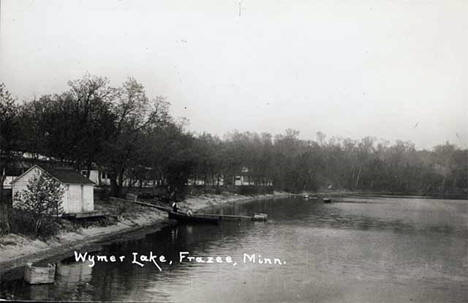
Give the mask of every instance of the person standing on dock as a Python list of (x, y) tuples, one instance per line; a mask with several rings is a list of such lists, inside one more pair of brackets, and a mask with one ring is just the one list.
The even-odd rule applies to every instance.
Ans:
[(176, 202), (174, 201), (171, 206), (172, 206), (172, 211), (174, 212), (178, 212), (178, 206)]

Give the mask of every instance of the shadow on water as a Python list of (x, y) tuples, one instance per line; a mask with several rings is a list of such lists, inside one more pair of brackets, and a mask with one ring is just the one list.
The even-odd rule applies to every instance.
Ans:
[[(466, 224), (453, 220), (460, 219), (451, 213), (435, 212), (429, 207), (414, 206), (400, 201), (390, 203), (385, 200), (364, 200), (365, 203), (345, 202), (327, 204), (296, 198), (264, 200), (243, 204), (232, 204), (219, 209), (206, 210), (206, 213), (215, 213), (249, 215), (260, 212), (269, 214), (269, 222), (227, 222), (219, 226), (205, 225), (179, 225), (166, 227), (156, 232), (141, 233), (135, 238), (125, 238), (109, 243), (101, 243), (101, 250), (93, 254), (125, 256), (124, 262), (112, 263), (98, 262), (91, 268), (88, 263), (75, 262), (74, 257), (63, 259), (58, 264), (56, 282), (50, 285), (27, 285), (22, 279), (21, 270), (12, 271), (4, 275), (0, 285), (0, 298), (47, 300), (93, 300), (97, 301), (116, 300), (154, 300), (172, 302), (180, 289), (186, 292), (195, 291), (194, 281), (200, 281), (197, 287), (207, 292), (218, 290), (233, 295), (243, 289), (252, 291), (256, 290), (243, 286), (247, 279), (265, 293), (265, 285), (257, 281), (256, 271), (246, 272), (247, 276), (225, 271), (222, 267), (213, 267), (192, 263), (179, 263), (179, 252), (188, 250), (191, 255), (206, 255), (210, 253), (224, 255), (247, 248), (261, 248), (293, 257), (309, 256), (315, 263), (282, 268), (280, 272), (269, 271), (265, 277), (272, 283), (290, 283), (280, 277), (293, 274), (292, 281), (303, 281), (301, 285), (308, 285), (312, 272), (322, 275), (325, 282), (329, 274), (336, 274), (337, 281), (348, 272), (351, 278), (365, 270), (368, 276), (385, 276), (386, 271), (407, 275), (407, 268), (424, 271), (429, 261), (446, 262), (445, 247), (468, 236)], [(172, 264), (160, 264), (162, 272), (151, 262), (142, 267), (131, 263), (134, 252), (147, 255), (150, 251), (157, 255), (164, 255)], [(307, 297), (310, 289), (319, 287), (321, 283), (302, 288), (294, 284), (283, 289), (278, 286), (278, 291), (300, 293)], [(219, 285), (218, 275), (229, 278), (231, 283)], [(456, 244), (450, 252), (456, 256), (464, 248)], [(413, 247), (411, 241), (420, 241), (423, 248)], [(457, 267), (459, 263), (443, 265), (450, 269)], [(441, 245), (428, 253), (427, 246)], [(348, 251), (340, 250), (342, 243), (346, 243)], [(263, 302), (276, 298), (265, 295)], [(336, 233), (336, 238), (327, 238), (336, 231), (344, 231)], [(214, 289), (209, 283), (214, 283), (221, 289)], [(369, 243), (368, 238), (376, 240)]]
[[(90, 267), (90, 262), (75, 262), (74, 256), (62, 260), (58, 263), (55, 283), (50, 285), (30, 285), (22, 280), (23, 268), (10, 271), (5, 274), (0, 282), (0, 298), (17, 299), (54, 300), (85, 300), (103, 301), (116, 299), (123, 296), (132, 294), (135, 290), (145, 288), (161, 279), (170, 279), (181, 275), (195, 265), (178, 262), (180, 251), (188, 251), (192, 254), (199, 255), (210, 247), (213, 243), (233, 241), (225, 238), (245, 228), (245, 223), (231, 222), (220, 227), (209, 225), (179, 225), (166, 227), (156, 232), (134, 238), (103, 245), (101, 250), (89, 254), (95, 256), (99, 255), (112, 256), (125, 256), (124, 263), (96, 263), (94, 267)], [(133, 263), (133, 252), (148, 255), (151, 251), (159, 256), (163, 255), (169, 260), (173, 261), (172, 265), (157, 263), (163, 270), (163, 275), (153, 263), (147, 263), (144, 267), (140, 267)], [(162, 291), (156, 295), (160, 298), (168, 296)], [(177, 271), (176, 275), (170, 274)]]

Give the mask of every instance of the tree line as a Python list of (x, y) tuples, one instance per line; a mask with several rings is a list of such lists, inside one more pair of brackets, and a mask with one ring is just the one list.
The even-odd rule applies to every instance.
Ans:
[[(249, 169), (244, 173), (257, 185), (272, 183), (275, 189), (295, 192), (317, 190), (328, 187), (337, 189), (383, 191), (425, 194), (442, 193), (468, 193), (468, 151), (449, 143), (436, 146), (431, 150), (417, 150), (412, 142), (398, 141), (392, 144), (369, 137), (358, 140), (339, 138), (328, 138), (319, 132), (315, 140), (303, 140), (299, 138), (299, 132), (289, 129), (282, 134), (246, 132), (232, 132), (222, 138), (207, 133), (195, 134), (184, 129), (185, 121), (176, 119), (169, 113), (169, 104), (163, 97), (149, 98), (142, 84), (131, 78), (118, 87), (111, 86), (106, 78), (88, 75), (80, 79), (68, 82), (68, 88), (60, 93), (45, 95), (20, 104), (2, 83), (0, 87), (0, 193), (3, 194), (3, 182), (7, 171), (13, 168), (18, 159), (26, 153), (35, 157), (45, 156), (80, 170), (89, 170), (94, 167), (109, 172), (112, 195), (121, 195), (125, 179), (134, 181), (136, 185), (143, 180), (152, 180), (159, 186), (166, 187), (168, 192), (183, 192), (189, 178), (203, 180), (205, 184), (229, 184), (231, 176), (238, 175), (244, 167)], [(4, 197), (0, 197), (2, 201), (0, 210), (3, 215), (6, 205)]]

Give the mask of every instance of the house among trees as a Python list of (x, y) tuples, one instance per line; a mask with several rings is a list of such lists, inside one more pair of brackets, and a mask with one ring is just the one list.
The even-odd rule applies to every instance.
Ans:
[(110, 185), (110, 180), (109, 175), (106, 171), (102, 171), (97, 169), (93, 169), (89, 170), (81, 170), (81, 175), (88, 178), (90, 180), (95, 184), (98, 186), (106, 186)]
[(206, 186), (204, 185), (213, 186), (223, 186), (224, 184), (224, 176), (220, 175), (216, 175), (215, 177), (210, 177), (202, 176), (204, 177), (197, 176), (193, 176), (187, 179), (187, 181), (186, 185), (193, 186)]
[(246, 167), (242, 167), (239, 175), (234, 176), (234, 185), (237, 186), (272, 186), (273, 184), (271, 179), (264, 176), (254, 175), (253, 175), (251, 170), (250, 169)]
[(58, 181), (64, 187), (64, 193), (62, 197), (62, 207), (65, 214), (89, 212), (94, 211), (94, 183), (87, 178), (83, 176), (77, 171), (70, 168), (48, 168), (37, 165), (34, 165), (22, 174), (12, 181), (12, 193), (13, 197), (20, 192), (27, 189), (28, 182), (34, 177), (44, 173)]

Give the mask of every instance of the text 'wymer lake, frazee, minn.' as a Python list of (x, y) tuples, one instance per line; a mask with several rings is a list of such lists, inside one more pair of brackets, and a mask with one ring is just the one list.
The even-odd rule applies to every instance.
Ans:
[(187, 251), (180, 251), (176, 260), (166, 258), (166, 255), (160, 255), (154, 254), (152, 250), (147, 254), (141, 254), (137, 252), (133, 252), (130, 256), (122, 255), (118, 256), (114, 255), (102, 255), (90, 254), (87, 252), (80, 252), (74, 251), (74, 257), (76, 262), (89, 262), (88, 266), (93, 267), (98, 263), (116, 263), (116, 264), (130, 261), (133, 264), (140, 267), (144, 267), (149, 264), (156, 267), (158, 270), (162, 271), (162, 264), (169, 265), (184, 263), (215, 264), (230, 264), (237, 267), (238, 263), (243, 264), (276, 265), (283, 265), (287, 262), (276, 257), (265, 257), (260, 254), (254, 253), (243, 253), (239, 259), (234, 258), (231, 256), (198, 256), (192, 255)]

